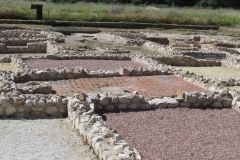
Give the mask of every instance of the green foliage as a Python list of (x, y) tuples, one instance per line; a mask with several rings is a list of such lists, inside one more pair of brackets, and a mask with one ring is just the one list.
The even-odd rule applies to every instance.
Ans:
[(79, 1), (77, 0), (51, 0), (51, 2), (56, 3), (77, 3)]
[[(155, 7), (155, 5), (148, 6), (115, 4), (89, 3), (78, 2), (74, 4), (65, 3), (39, 2), (37, 3), (43, 4), (43, 18), (46, 20), (57, 20), (78, 21), (82, 21), (123, 22), (136, 22), (151, 23), (188, 24), (211, 25), (209, 24), (229, 26), (233, 24), (233, 20), (236, 19), (240, 21), (239, 11), (237, 10), (226, 8), (211, 9), (201, 8), (190, 8), (186, 7), (182, 8), (174, 7)], [(15, 0), (15, 3), (10, 3), (6, 0), (0, 0), (0, 18), (21, 19), (35, 19), (36, 15), (36, 11), (30, 8), (32, 1)], [(214, 0), (208, 0), (206, 5), (213, 4)], [(198, 4), (204, 4), (204, 0), (200, 0)], [(180, 0), (175, 0), (176, 3), (180, 5)], [(141, 0), (143, 4), (147, 1)], [(184, 0), (181, 1), (183, 4)]]

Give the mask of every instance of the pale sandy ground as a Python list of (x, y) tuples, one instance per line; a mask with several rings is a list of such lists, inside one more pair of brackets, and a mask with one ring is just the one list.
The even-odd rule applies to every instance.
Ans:
[[(215, 78), (220, 79), (218, 78), (226, 79), (231, 77), (233, 78), (240, 79), (240, 72), (236, 70), (228, 68), (220, 67), (174, 67), (180, 69), (181, 68), (184, 72), (189, 71), (190, 73), (192, 72), (198, 75), (202, 75), (206, 78), (214, 79)], [(240, 86), (228, 86), (229, 89), (240, 91)]]
[(10, 63), (0, 63), (0, 70), (9, 71), (14, 71), (15, 69), (15, 67)]
[(184, 72), (189, 71), (190, 73), (192, 72), (198, 75), (203, 75), (203, 77), (212, 79), (216, 78), (220, 79), (218, 78), (222, 78), (224, 79), (232, 77), (233, 78), (239, 79), (240, 77), (240, 72), (236, 70), (228, 68), (220, 67), (174, 67), (177, 68), (181, 68)]
[(70, 124), (67, 119), (52, 119), (30, 120), (5, 120), (1, 119), (0, 122), (0, 159), (3, 160), (95, 160), (96, 158), (89, 148), (89, 146), (84, 144), (80, 137), (78, 136), (76, 131), (71, 128)]
[(240, 91), (240, 86), (228, 86), (229, 89), (233, 90)]

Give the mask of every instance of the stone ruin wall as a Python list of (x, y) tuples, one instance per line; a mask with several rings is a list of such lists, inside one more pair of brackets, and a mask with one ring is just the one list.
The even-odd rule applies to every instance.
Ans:
[(5, 117), (14, 117), (19, 119), (26, 118), (37, 118), (58, 117), (56, 118), (62, 117), (66, 117), (67, 115), (67, 101), (66, 97), (59, 96), (55, 96), (39, 94), (22, 94), (18, 91), (14, 91), (11, 95), (1, 95), (0, 98), (0, 117), (4, 118)]
[(72, 122), (72, 126), (79, 131), (85, 142), (93, 148), (94, 152), (99, 159), (107, 160), (108, 159), (123, 159), (140, 160), (141, 156), (135, 148), (129, 149), (128, 143), (124, 140), (122, 136), (115, 132), (104, 122), (102, 117), (94, 113), (99, 110), (109, 111), (120, 110), (146, 110), (164, 108), (189, 107), (212, 107), (216, 108), (231, 107), (232, 99), (224, 98), (229, 96), (228, 92), (223, 91), (217, 94), (201, 93), (185, 93), (179, 92), (176, 98), (167, 97), (148, 100), (144, 100), (144, 98), (136, 92), (126, 95), (117, 95), (105, 93), (106, 94), (88, 94), (85, 96), (82, 94), (76, 94), (69, 98), (68, 105), (67, 104), (68, 112), (68, 117)]
[(6, 46), (5, 44), (1, 43), (0, 44), (0, 53), (46, 53), (47, 43), (45, 42), (30, 42), (29, 44), (28, 42), (26, 46)]
[(0, 31), (0, 53), (41, 53), (56, 54), (59, 50), (59, 46), (55, 43), (61, 43), (65, 42), (62, 34), (56, 34), (45, 31), (24, 30), (3, 30), (5, 31)]
[[(129, 110), (145, 110), (161, 108), (192, 107), (200, 108), (204, 107), (223, 108), (234, 108), (240, 112), (240, 96), (238, 92), (230, 90), (226, 90), (223, 86), (240, 85), (240, 82), (234, 79), (224, 80), (216, 80), (206, 79), (193, 73), (185, 73), (172, 67), (162, 63), (159, 57), (139, 56), (129, 57), (132, 61), (140, 63), (147, 67), (140, 68), (122, 67), (117, 71), (103, 71), (101, 72), (87, 71), (81, 68), (70, 69), (66, 68), (48, 69), (44, 71), (29, 69), (23, 62), (20, 56), (10, 56), (1, 58), (2, 63), (8, 61), (19, 67), (18, 73), (14, 73), (5, 71), (0, 73), (0, 80), (6, 84), (4, 89), (9, 91), (1, 90), (0, 101), (0, 117), (12, 116), (17, 118), (28, 117), (34, 117), (38, 118), (53, 117), (60, 117), (68, 115), (72, 122), (73, 127), (78, 130), (83, 137), (85, 142), (92, 147), (98, 158), (103, 160), (112, 159), (140, 160), (142, 158), (135, 148), (129, 149), (128, 143), (119, 134), (114, 131), (104, 122), (102, 117), (94, 112), (100, 110), (106, 111), (121, 110), (131, 109)], [(75, 94), (71, 97), (67, 97), (63, 95), (58, 95), (54, 96), (50, 95), (51, 86), (45, 86), (39, 83), (36, 87), (26, 87), (27, 85), (22, 86), (16, 83), (20, 77), (24, 79), (18, 81), (42, 80), (49, 80), (52, 76), (61, 75), (58, 79), (68, 79), (75, 78), (73, 74), (94, 77), (112, 77), (117, 75), (128, 76), (138, 76), (164, 74), (174, 74), (184, 79), (209, 90), (209, 92), (196, 92), (190, 93), (178, 91), (177, 97), (165, 97), (146, 100), (136, 92), (124, 94), (115, 94), (111, 93), (97, 94)], [(51, 45), (47, 45), (48, 57), (56, 57), (54, 54), (61, 52), (61, 48), (54, 41), (47, 41)], [(39, 92), (43, 92), (44, 89), (47, 94), (36, 94)], [(85, 55), (88, 58), (92, 56)], [(111, 56), (106, 58), (111, 59)], [(34, 82), (27, 82), (31, 84)]]
[[(140, 34), (134, 33), (123, 33), (119, 32), (121, 33), (101, 33), (97, 34), (97, 37), (101, 39), (113, 41), (116, 41), (125, 45), (142, 45), (143, 48), (146, 49), (153, 51), (156, 51), (162, 55), (160, 56), (155, 56), (157, 61), (170, 65), (183, 66), (200, 66), (198, 67), (207, 66), (221, 66), (221, 60), (225, 58), (226, 57), (225, 52), (226, 51), (222, 51), (219, 53), (214, 50), (215, 51), (209, 51), (205, 48), (206, 51), (175, 51), (173, 47), (166, 45), (153, 42), (148, 40), (152, 38), (144, 38), (144, 34), (138, 33)], [(139, 37), (143, 36), (143, 37), (140, 41)], [(197, 41), (200, 41), (200, 37), (198, 37)], [(162, 39), (166, 41), (163, 37)], [(194, 38), (196, 39), (196, 35)], [(170, 44), (172, 43), (170, 40)]]

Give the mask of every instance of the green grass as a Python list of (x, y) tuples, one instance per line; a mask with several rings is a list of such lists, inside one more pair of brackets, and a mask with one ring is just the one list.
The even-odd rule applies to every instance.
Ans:
[(78, 21), (91, 21), (114, 22), (134, 22), (157, 23), (168, 23), (172, 24), (175, 23), (180, 24), (205, 25), (209, 25), (232, 26), (234, 18), (235, 19), (240, 22), (240, 15), (238, 10), (228, 9), (215, 9), (193, 8), (169, 8), (165, 6), (164, 8), (159, 8), (152, 6), (143, 6), (125, 5), (121, 5), (93, 3), (85, 3), (81, 2), (74, 4), (55, 4), (47, 2), (43, 2), (34, 0), (15, 0), (14, 3), (11, 3), (7, 0), (0, 0), (0, 18), (5, 19), (35, 19), (36, 15), (36, 11), (31, 9), (31, 4), (43, 4), (43, 16), (44, 20), (55, 20)]

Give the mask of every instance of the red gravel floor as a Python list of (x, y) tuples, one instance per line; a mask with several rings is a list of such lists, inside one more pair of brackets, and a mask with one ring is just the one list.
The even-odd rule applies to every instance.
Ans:
[(144, 160), (161, 160), (165, 159), (174, 160), (207, 160), (211, 159), (216, 160), (240, 160), (240, 116), (238, 112), (232, 109), (221, 109), (223, 110), (211, 109), (203, 110), (199, 109), (177, 108), (175, 109), (162, 109), (146, 111), (132, 112), (108, 113), (103, 113), (103, 117), (106, 118), (106, 122), (122, 136), (129, 143), (130, 147), (136, 148)]
[(30, 68), (38, 69), (53, 68), (61, 67), (72, 68), (79, 66), (85, 69), (96, 71), (101, 70), (99, 69), (106, 70), (117, 70), (122, 66), (127, 66), (125, 67), (132, 66), (137, 67), (142, 66), (138, 63), (136, 63), (129, 60), (129, 61), (108, 60), (93, 60), (89, 59), (83, 60), (84, 59), (66, 60), (59, 60), (41, 59), (30, 59), (28, 60), (24, 60), (24, 64), (25, 62), (29, 67)]
[(99, 87), (122, 87), (126, 91), (130, 92), (137, 91), (146, 98), (162, 97), (167, 96), (175, 96), (178, 90), (183, 91), (187, 91), (191, 92), (196, 91), (206, 91), (206, 90), (194, 84), (184, 80), (176, 76), (172, 75), (160, 75), (158, 76), (152, 76), (130, 77), (122, 77), (100, 78), (86, 78), (66, 80), (52, 81), (52, 89), (56, 91), (56, 93), (60, 94), (64, 94), (71, 95), (74, 93), (83, 92), (83, 93), (96, 92), (100, 92)]

